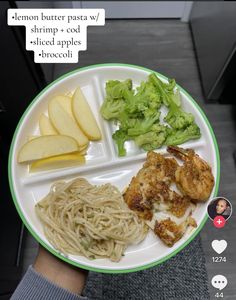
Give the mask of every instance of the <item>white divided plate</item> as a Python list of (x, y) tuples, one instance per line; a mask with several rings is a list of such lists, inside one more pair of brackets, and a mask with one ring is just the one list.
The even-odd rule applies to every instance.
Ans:
[[(117, 157), (116, 147), (112, 139), (113, 126), (99, 115), (99, 109), (105, 97), (105, 84), (107, 80), (113, 79), (124, 80), (128, 78), (133, 80), (134, 86), (146, 79), (151, 70), (137, 66), (121, 64), (104, 64), (82, 68), (69, 73), (56, 80), (44, 89), (32, 102), (22, 117), (16, 129), (11, 147), (9, 159), (9, 180), (14, 203), (24, 223), (36, 240), (52, 253), (65, 261), (82, 268), (100, 272), (121, 273), (137, 271), (156, 265), (170, 258), (186, 246), (197, 234), (203, 226), (207, 218), (206, 211), (207, 203), (198, 204), (193, 216), (196, 220), (198, 225), (196, 229), (188, 230), (182, 239), (177, 242), (172, 248), (165, 246), (151, 231), (144, 241), (138, 245), (128, 247), (121, 261), (117, 263), (104, 259), (89, 260), (81, 256), (70, 255), (66, 257), (56, 251), (44, 236), (43, 229), (35, 213), (34, 205), (48, 193), (52, 183), (60, 179), (67, 180), (80, 176), (86, 178), (90, 183), (98, 185), (109, 183), (116, 185), (121, 191), (128, 185), (131, 179), (141, 167), (147, 154), (137, 148), (130, 142), (126, 143), (127, 156), (121, 158)], [(17, 164), (17, 155), (20, 148), (27, 140), (29, 136), (39, 134), (38, 122), (40, 114), (47, 112), (48, 99), (59, 94), (67, 94), (73, 92), (78, 85), (81, 87), (99, 124), (102, 131), (102, 140), (97, 142), (91, 142), (88, 152), (86, 165), (29, 174), (28, 166)], [(206, 117), (200, 108), (187, 92), (180, 87), (183, 109), (194, 114), (195, 119), (201, 130), (202, 135), (200, 139), (183, 144), (183, 147), (192, 148), (211, 165), (215, 180), (215, 185), (210, 198), (217, 195), (220, 173), (220, 163), (217, 143), (212, 129)], [(166, 77), (157, 73), (162, 80), (167, 81)], [(165, 152), (165, 146), (158, 151)]]

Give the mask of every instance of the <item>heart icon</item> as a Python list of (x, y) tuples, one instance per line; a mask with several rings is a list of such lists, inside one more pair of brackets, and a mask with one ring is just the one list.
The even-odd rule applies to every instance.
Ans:
[(214, 250), (215, 251), (219, 254), (223, 253), (223, 252), (227, 247), (227, 242), (224, 240), (213, 240), (211, 246), (212, 244), (212, 247)]

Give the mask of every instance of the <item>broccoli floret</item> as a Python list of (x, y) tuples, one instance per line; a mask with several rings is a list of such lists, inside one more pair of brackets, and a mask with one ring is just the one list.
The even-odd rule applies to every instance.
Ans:
[(149, 75), (149, 78), (150, 80), (153, 84), (160, 95), (163, 103), (164, 103), (167, 107), (169, 103), (169, 98), (168, 94), (165, 90), (165, 88), (162, 81), (157, 77), (155, 73), (153, 73)]
[(159, 109), (162, 103), (160, 95), (157, 91), (156, 88), (150, 78), (147, 78), (149, 79), (145, 82), (141, 82), (140, 86), (138, 87), (137, 88), (136, 98), (140, 99), (144, 102), (151, 108)]
[(166, 139), (166, 134), (167, 133), (163, 132), (158, 133), (151, 131), (141, 135), (137, 136), (135, 139), (135, 143), (140, 147), (147, 151), (153, 150), (161, 147), (164, 143)]
[(157, 112), (153, 113), (148, 117), (143, 119), (139, 119), (137, 120), (135, 125), (132, 128), (128, 129), (128, 135), (131, 136), (136, 136), (141, 135), (149, 131), (155, 122), (159, 121), (160, 113), (159, 111), (155, 111)]
[(176, 107), (180, 107), (181, 105), (181, 98), (180, 93), (178, 88), (176, 89), (174, 90), (176, 91), (172, 91), (168, 92), (168, 95), (171, 103), (174, 103), (178, 106)]
[(117, 80), (109, 80), (106, 84), (106, 97), (101, 107), (100, 111), (104, 119), (109, 120), (118, 118), (120, 114), (124, 111), (125, 105), (125, 101), (126, 101), (125, 97), (127, 97), (127, 91), (131, 94), (133, 94), (132, 89), (132, 81), (129, 79), (122, 82)]
[(118, 118), (117, 119), (119, 124), (119, 128), (127, 132), (129, 128), (133, 128), (135, 126), (139, 119), (138, 118), (134, 118), (131, 116), (124, 110), (124, 111), (120, 113)]
[(124, 111), (125, 109), (125, 111), (129, 116), (133, 118), (137, 118), (142, 117), (143, 113), (148, 107), (146, 102), (141, 99), (137, 98), (136, 95), (131, 94), (126, 92), (126, 96), (125, 101), (126, 99)]
[(161, 113), (162, 112), (155, 110), (157, 109), (148, 108), (150, 109), (145, 110), (143, 113), (143, 118), (145, 119), (154, 118), (155, 116), (155, 122), (159, 121), (159, 120)]
[(187, 127), (193, 123), (194, 122), (194, 118), (192, 114), (190, 113), (185, 112), (173, 102), (172, 101), (169, 105), (169, 111), (165, 118), (164, 119), (167, 123), (175, 129), (183, 129)]
[(123, 100), (115, 100), (109, 101), (105, 100), (102, 105), (100, 110), (101, 114), (102, 115), (104, 119), (109, 120), (118, 118), (121, 112), (124, 110), (125, 104)]
[(152, 130), (144, 134), (140, 135), (135, 138), (135, 143), (142, 148), (147, 151), (153, 150), (161, 147), (164, 143), (168, 134), (168, 127), (163, 125), (154, 124), (152, 127)]
[(197, 139), (201, 137), (201, 135), (199, 127), (195, 124), (191, 124), (191, 125), (184, 129), (177, 130), (173, 129), (170, 131), (165, 142), (166, 145), (178, 145), (183, 143), (189, 140), (193, 139)]
[(126, 154), (126, 150), (124, 146), (125, 141), (129, 139), (129, 137), (127, 135), (126, 131), (122, 130), (123, 129), (119, 129), (114, 132), (116, 133), (113, 133), (112, 137), (115, 141), (117, 145), (118, 151), (118, 156), (125, 156)]
[(106, 97), (109, 99), (120, 99), (124, 98), (125, 91), (130, 90), (128, 91), (132, 91), (132, 80), (130, 79), (128, 79), (124, 81), (115, 80), (111, 80), (107, 81), (106, 86)]
[(165, 90), (169, 92), (173, 92), (175, 87), (176, 87), (176, 84), (175, 79), (168, 79), (168, 83), (166, 83), (162, 82), (162, 86), (163, 85)]
[(155, 74), (155, 73), (150, 74), (150, 78), (160, 92), (163, 100), (163, 103), (169, 108), (169, 112), (168, 113), (164, 119), (167, 123), (175, 129), (182, 129), (187, 127), (193, 123), (194, 122), (194, 118), (192, 114), (190, 113), (184, 112), (180, 107), (181, 104), (179, 90), (174, 91), (175, 81), (170, 79), (169, 84), (164, 84)]
[(147, 110), (158, 110), (162, 104), (160, 96), (157, 92), (155, 87), (151, 81), (147, 80), (146, 82), (141, 82), (140, 86), (136, 88), (136, 94), (128, 94), (127, 90), (126, 92), (126, 104), (125, 108), (126, 112), (136, 118), (142, 118)]
[(174, 79), (169, 79), (169, 82), (167, 83), (162, 82), (156, 75), (155, 73), (152, 73), (149, 77), (155, 87), (160, 95), (161, 95), (162, 101), (167, 107), (171, 104), (169, 103), (175, 103), (179, 108), (181, 104), (181, 102), (180, 95), (179, 90), (180, 89), (176, 88), (176, 83)]

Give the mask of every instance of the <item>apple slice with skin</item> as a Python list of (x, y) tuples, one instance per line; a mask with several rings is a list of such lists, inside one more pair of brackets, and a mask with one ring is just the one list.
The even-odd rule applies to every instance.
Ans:
[(33, 139), (25, 143), (21, 148), (18, 154), (18, 159), (17, 159), (19, 163), (28, 162), (49, 157), (63, 154), (75, 152), (79, 150), (78, 144), (77, 144), (76, 140), (71, 137), (63, 135), (44, 135), (46, 136), (41, 136)]
[(72, 98), (72, 109), (74, 116), (80, 127), (86, 135), (90, 140), (100, 140), (101, 138), (101, 132), (98, 126), (95, 118), (86, 99), (81, 90), (79, 86), (75, 92)]
[(48, 117), (43, 114), (41, 114), (39, 120), (39, 127), (41, 135), (54, 135), (58, 134), (56, 130), (51, 123)]
[(47, 158), (38, 160), (32, 163), (30, 167), (30, 172), (34, 172), (48, 170), (62, 168), (73, 166), (80, 165), (85, 163), (85, 157), (81, 155), (78, 153), (73, 153), (69, 154), (66, 154)]
[(60, 104), (67, 113), (74, 119), (74, 116), (72, 112), (72, 100), (69, 96), (65, 96), (61, 95), (60, 96), (56, 96), (55, 98)]
[(79, 146), (80, 147), (84, 146), (88, 144), (88, 139), (81, 129), (79, 127), (76, 122), (63, 108), (57, 100), (57, 97), (54, 98), (50, 100), (48, 107), (48, 111), (50, 120), (54, 126), (60, 134), (70, 136), (74, 138), (77, 142)]

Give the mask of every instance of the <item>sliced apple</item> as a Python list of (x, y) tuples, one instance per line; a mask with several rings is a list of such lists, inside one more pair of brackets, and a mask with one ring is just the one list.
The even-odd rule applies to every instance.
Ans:
[(57, 96), (49, 102), (48, 108), (49, 118), (53, 125), (57, 130), (60, 134), (70, 136), (74, 138), (77, 142), (79, 146), (80, 147), (81, 147), (88, 144), (88, 139), (86, 136), (79, 127), (76, 122), (63, 108), (57, 100)]
[(79, 147), (79, 151), (81, 151), (88, 148), (89, 144), (89, 143), (81, 147)]
[(71, 154), (66, 154), (47, 158), (38, 160), (32, 163), (30, 167), (30, 172), (35, 172), (39, 171), (55, 169), (68, 167), (78, 165), (80, 165), (85, 163), (85, 157), (81, 155), (78, 153), (73, 153)]
[(85, 156), (87, 153), (87, 147), (86, 149), (79, 151), (79, 154)]
[(75, 152), (79, 150), (76, 140), (71, 137), (63, 135), (45, 135), (31, 140), (25, 143), (20, 150), (18, 154), (18, 161), (19, 163), (32, 161), (58, 155)]
[(86, 155), (87, 153), (88, 148), (89, 144), (81, 148), (79, 148), (79, 153), (82, 155)]
[(43, 114), (41, 114), (39, 120), (39, 127), (41, 135), (54, 135), (58, 134), (56, 130), (51, 123), (48, 117)]
[(30, 135), (32, 136), (28, 136), (28, 141), (32, 140), (36, 138), (40, 137), (40, 135)]
[(81, 90), (79, 86), (75, 92), (72, 98), (72, 110), (75, 118), (81, 128), (90, 140), (100, 140), (101, 138), (101, 132), (99, 128), (95, 118), (86, 99)]
[(55, 100), (58, 101), (65, 111), (74, 119), (74, 116), (72, 112), (72, 100), (71, 98), (67, 96), (64, 96), (60, 95), (62, 96), (57, 96), (53, 99), (57, 99)]

